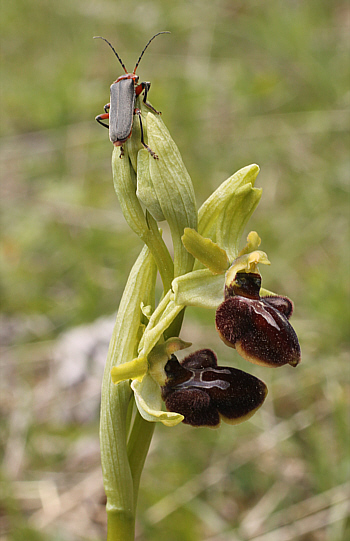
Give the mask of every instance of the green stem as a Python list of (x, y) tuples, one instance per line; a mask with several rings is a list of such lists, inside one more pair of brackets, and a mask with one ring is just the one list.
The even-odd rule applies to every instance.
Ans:
[(135, 515), (119, 511), (107, 511), (107, 541), (134, 541), (135, 527)]
[(166, 340), (171, 337), (176, 337), (180, 335), (180, 333), (184, 317), (185, 312), (184, 308), (175, 318), (171, 324), (169, 326), (164, 332), (164, 339)]
[(132, 473), (134, 494), (134, 511), (136, 511), (137, 500), (139, 488), (140, 479), (144, 465), (155, 428), (155, 423), (151, 423), (142, 418), (142, 417), (137, 409), (136, 414), (127, 445), (127, 450), (131, 472)]

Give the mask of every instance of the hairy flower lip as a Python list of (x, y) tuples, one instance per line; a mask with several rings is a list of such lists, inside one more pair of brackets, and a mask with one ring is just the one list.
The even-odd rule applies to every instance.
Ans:
[(264, 366), (277, 367), (288, 363), (294, 367), (299, 364), (301, 356), (300, 347), (296, 333), (288, 320), (293, 310), (293, 303), (286, 297), (279, 296), (273, 297), (260, 297), (261, 278), (257, 273), (242, 273), (238, 272), (226, 288), (226, 299), (218, 308), (216, 312), (216, 327), (220, 337), (228, 347), (235, 348), (241, 356), (252, 363)]
[(180, 364), (174, 354), (164, 368), (168, 376), (165, 384), (162, 388), (162, 397), (169, 411), (177, 411), (183, 415), (183, 423), (196, 427), (204, 427), (217, 428), (222, 420), (229, 424), (238, 424), (250, 418), (261, 406), (267, 396), (267, 387), (261, 380), (240, 370), (226, 366), (218, 366), (215, 353), (208, 349), (203, 349), (190, 354)]

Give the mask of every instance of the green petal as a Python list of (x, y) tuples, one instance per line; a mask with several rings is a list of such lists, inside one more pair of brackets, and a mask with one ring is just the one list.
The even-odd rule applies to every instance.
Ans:
[(245, 247), (240, 251), (238, 255), (240, 256), (254, 251), (257, 250), (261, 243), (261, 240), (257, 232), (253, 231), (252, 231), (248, 234), (247, 239), (247, 243)]
[(215, 309), (224, 301), (224, 286), (225, 280), (224, 275), (214, 275), (207, 269), (201, 269), (196, 271), (193, 271), (183, 276), (174, 279), (172, 286), (175, 297), (175, 303), (179, 305), (193, 306), (203, 308)]
[(140, 413), (144, 419), (150, 422), (161, 422), (167, 426), (174, 426), (180, 423), (184, 418), (182, 415), (174, 412), (166, 412), (161, 410), (162, 406), (161, 391), (159, 385), (155, 382), (151, 376), (146, 375), (141, 383), (136, 380), (132, 382), (131, 386), (133, 390), (137, 406)]
[(192, 229), (186, 228), (183, 236), (182, 237), (182, 241), (187, 251), (191, 253), (194, 257), (202, 263), (214, 274), (221, 274), (227, 271), (228, 264), (228, 260), (226, 252), (210, 239), (202, 237), (199, 233)]
[(244, 272), (251, 273), (257, 272), (257, 264), (263, 264), (270, 265), (270, 262), (267, 257), (266, 253), (260, 250), (253, 251), (254, 252), (237, 257), (226, 273), (225, 281), (225, 285), (229, 287), (235, 279), (237, 272), (246, 271)]
[(137, 379), (142, 382), (143, 377), (146, 375), (148, 367), (147, 358), (138, 358), (131, 361), (116, 366), (111, 369), (111, 374), (112, 380), (114, 384), (130, 379)]
[(261, 288), (259, 293), (261, 297), (272, 296), (279, 296), (279, 294), (271, 291), (264, 288)]

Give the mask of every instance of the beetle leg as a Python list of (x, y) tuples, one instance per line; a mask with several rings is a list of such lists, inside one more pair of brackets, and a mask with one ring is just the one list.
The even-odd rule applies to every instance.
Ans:
[(157, 110), (148, 102), (147, 101), (147, 95), (150, 88), (151, 84), (150, 82), (142, 82), (136, 87), (135, 92), (136, 90), (136, 95), (139, 95), (143, 90), (144, 92), (143, 103), (156, 114), (161, 114), (161, 112)]
[(149, 152), (154, 159), (159, 159), (157, 154), (144, 142), (144, 138), (143, 127), (142, 122), (141, 113), (140, 109), (135, 109), (134, 114), (137, 114), (139, 118), (140, 122), (141, 138), (141, 143), (145, 149)]
[(122, 158), (124, 155), (124, 151), (123, 146), (120, 146), (120, 153), (119, 158)]
[(109, 111), (110, 107), (110, 103), (107, 103), (104, 107), (104, 111), (107, 113)]
[(95, 120), (101, 124), (103, 126), (107, 128), (109, 128), (109, 125), (101, 121), (109, 118), (109, 113), (105, 112), (107, 113), (101, 114), (95, 117)]

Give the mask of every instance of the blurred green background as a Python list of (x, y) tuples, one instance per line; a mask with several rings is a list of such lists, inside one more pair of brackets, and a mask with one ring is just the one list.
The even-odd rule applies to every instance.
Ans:
[(347, 420), (349, 389), (348, 330), (349, 326), (348, 279), (349, 266), (348, 199), (349, 141), (349, 5), (339, 0), (279, 0), (149, 1), (13, 0), (1, 4), (2, 59), (1, 64), (1, 304), (1, 424), (2, 456), (0, 524), (2, 540), (103, 540), (106, 532), (98, 448), (98, 401), (105, 346), (125, 281), (142, 244), (124, 223), (112, 185), (108, 133), (93, 120), (109, 99), (109, 85), (123, 72), (107, 44), (91, 39), (96, 34), (110, 39), (130, 71), (148, 39), (159, 30), (171, 30), (171, 35), (157, 38), (144, 57), (138, 71), (141, 80), (152, 81), (149, 99), (163, 114), (163, 118), (181, 152), (196, 189), (198, 206), (229, 174), (253, 162), (262, 167), (256, 185), (263, 188), (263, 198), (246, 231), (257, 230), (273, 265), (263, 269), (263, 286), (292, 298), (296, 306), (292, 321), (301, 341), (303, 362), (296, 370), (286, 366), (275, 371), (249, 365), (221, 343), (214, 329), (214, 313), (188, 310), (182, 335), (197, 347), (213, 347), (223, 365), (231, 363), (264, 379), (270, 390), (265, 406), (248, 422), (235, 427), (224, 425), (218, 430), (158, 426), (142, 478), (136, 539), (144, 541), (288, 541), (344, 541), (350, 538), (348, 487), (349, 467), (349, 436)]

